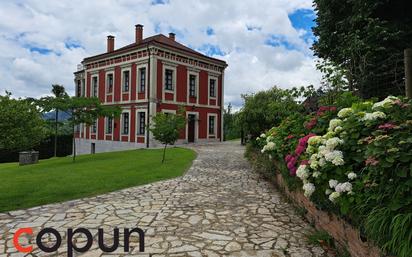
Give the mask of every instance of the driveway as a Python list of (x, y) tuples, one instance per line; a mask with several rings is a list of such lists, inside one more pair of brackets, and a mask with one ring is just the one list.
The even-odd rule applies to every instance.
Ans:
[[(12, 237), (17, 228), (32, 227), (35, 235), (41, 228), (50, 227), (57, 229), (62, 236), (62, 244), (54, 256), (67, 256), (66, 235), (68, 228), (88, 228), (93, 234), (95, 241), (89, 251), (75, 256), (109, 256), (98, 249), (97, 238), (97, 228), (104, 228), (106, 245), (110, 246), (114, 227), (118, 227), (122, 235), (123, 228), (142, 228), (145, 232), (145, 254), (139, 254), (137, 239), (131, 242), (131, 251), (127, 256), (241, 256), (306, 257), (327, 256), (321, 248), (307, 244), (306, 234), (314, 230), (310, 225), (294, 212), (293, 208), (270, 183), (262, 179), (251, 168), (243, 156), (244, 150), (237, 141), (224, 143), (194, 146), (199, 155), (193, 165), (183, 177), (127, 189), (99, 196), (0, 214), (0, 256), (25, 256), (15, 251)], [(47, 255), (35, 246), (30, 256), (42, 256)], [(111, 256), (126, 256), (122, 249), (120, 246)], [(85, 245), (85, 237), (75, 237), (78, 246)], [(53, 244), (54, 237), (43, 236), (43, 241)], [(36, 240), (22, 237), (20, 241), (22, 245)], [(120, 245), (123, 245), (123, 237), (120, 237)]]

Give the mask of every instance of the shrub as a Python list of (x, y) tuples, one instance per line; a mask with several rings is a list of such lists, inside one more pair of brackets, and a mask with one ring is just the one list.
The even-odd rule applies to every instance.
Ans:
[(412, 109), (410, 100), (390, 96), (380, 102), (374, 103), (370, 101), (361, 102), (348, 98), (352, 106), (338, 109), (331, 106), (320, 107), (318, 111), (303, 118), (295, 115), (285, 119), (278, 125), (257, 138), (256, 143), (263, 153), (273, 159), (275, 163), (284, 162), (290, 173), (281, 172), (284, 177), (295, 177), (295, 184), (300, 184), (305, 196), (309, 198), (320, 208), (332, 211), (366, 231), (368, 238), (375, 240), (386, 251), (401, 257), (405, 257), (412, 252), (412, 166)]

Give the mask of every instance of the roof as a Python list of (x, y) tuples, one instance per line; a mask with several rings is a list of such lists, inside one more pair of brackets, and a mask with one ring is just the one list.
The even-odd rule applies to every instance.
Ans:
[(193, 55), (211, 60), (215, 62), (219, 62), (223, 65), (227, 65), (225, 61), (210, 57), (194, 50), (162, 34), (158, 34), (144, 39), (139, 43), (133, 43), (117, 49), (111, 52), (101, 54), (85, 58), (84, 61), (94, 61), (99, 59), (126, 52), (130, 50), (140, 48), (147, 45), (151, 44), (169, 47), (179, 50), (189, 55)]

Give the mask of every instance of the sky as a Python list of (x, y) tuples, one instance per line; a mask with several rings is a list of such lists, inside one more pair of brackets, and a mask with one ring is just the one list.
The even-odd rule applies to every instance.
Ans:
[(176, 33), (176, 40), (181, 43), (210, 56), (224, 60), (229, 64), (225, 72), (225, 101), (226, 105), (230, 102), (236, 109), (242, 105), (241, 94), (257, 92), (276, 85), (282, 88), (289, 88), (296, 86), (319, 85), (321, 74), (316, 70), (314, 57), (310, 47), (314, 39), (311, 29), (314, 23), (315, 14), (310, 0), (206, 0), (198, 1), (176, 0), (63, 0), (59, 1), (43, 0), (16, 0), (12, 1), (0, 1), (0, 94), (7, 90), (17, 97), (38, 97), (49, 95), (52, 84), (63, 84), (70, 94), (74, 94), (73, 73), (83, 58), (105, 52), (107, 35), (115, 35), (115, 49), (134, 42), (134, 24), (144, 24), (144, 38), (161, 32), (166, 35), (170, 32)]

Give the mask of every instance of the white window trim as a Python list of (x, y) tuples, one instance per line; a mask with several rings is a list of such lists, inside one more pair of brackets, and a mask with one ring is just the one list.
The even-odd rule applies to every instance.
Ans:
[[(210, 136), (214, 136), (215, 139), (217, 139), (217, 129), (218, 125), (217, 122), (218, 124), (217, 114), (213, 113), (208, 113), (207, 116), (207, 138), (209, 139)], [(210, 116), (214, 116), (215, 117), (214, 130), (214, 134), (209, 134), (209, 118)]]
[(108, 121), (109, 117), (105, 117), (105, 126), (104, 128), (105, 132), (105, 136), (111, 135), (112, 136), (112, 140), (113, 140), (114, 128), (114, 118), (112, 118), (112, 133), (107, 133), (108, 123)]
[(195, 144), (198, 140), (199, 134), (198, 136), (199, 130), (199, 121), (198, 123), (199, 117), (199, 112), (196, 112), (186, 111), (186, 120), (187, 120), (186, 124), (186, 128), (185, 139), (187, 143), (188, 141), (188, 123), (189, 125), (188, 118), (189, 114), (195, 115), (195, 135), (194, 142)]
[[(142, 137), (143, 135), (146, 138), (148, 131), (147, 126), (145, 129), (145, 133), (143, 134), (138, 133), (138, 132), (140, 129), (140, 124), (139, 113), (145, 113), (145, 127), (147, 124), (147, 109), (136, 109), (136, 128), (135, 130), (136, 136)], [(137, 137), (136, 140), (137, 142)]]
[(195, 90), (196, 96), (196, 104), (198, 104), (199, 100), (199, 72), (196, 72), (188, 70), (187, 75), (187, 101), (185, 102), (189, 103), (190, 95), (190, 75), (192, 75), (196, 76)]
[[(214, 76), (209, 74), (208, 79), (208, 90), (207, 94), (208, 98), (208, 105), (210, 105), (209, 100), (210, 99), (217, 100), (218, 90), (218, 77)], [(215, 80), (215, 97), (211, 97), (210, 94), (210, 80)], [(216, 101), (216, 103), (215, 106), (217, 103)]]
[[(120, 136), (128, 136), (130, 141), (131, 122), (131, 119), (130, 110), (123, 110), (121, 115), (120, 122), (121, 123), (120, 126)], [(128, 113), (129, 119), (129, 123), (128, 134), (124, 134), (123, 131), (124, 131), (123, 127), (124, 129), (123, 115), (124, 113)]]
[[(163, 63), (162, 72), (162, 90), (163, 100), (165, 100), (165, 93), (173, 93), (174, 97), (172, 102), (176, 102), (176, 90), (177, 86), (176, 82), (177, 70), (177, 64)], [(166, 69), (169, 69), (173, 71), (172, 82), (173, 90), (167, 90), (165, 89), (166, 75)], [(166, 100), (169, 101), (171, 100)]]
[[(105, 88), (106, 96), (111, 95), (113, 95), (115, 90), (115, 72), (113, 71), (108, 71), (110, 72), (106, 72), (105, 83)], [(108, 93), (108, 87), (109, 89), (108, 81), (108, 77), (111, 73), (113, 77), (112, 93)], [(113, 97), (112, 99), (112, 103), (114, 101)]]
[[(94, 74), (96, 75), (92, 75), (91, 77), (90, 96), (93, 97), (99, 97), (99, 78), (98, 74)], [(98, 95), (93, 95), (94, 91), (94, 88), (93, 81), (96, 76), (97, 85), (97, 89), (96, 94)]]
[[(130, 66), (128, 67), (121, 68), (121, 95), (125, 94), (129, 94), (129, 99), (130, 101), (131, 89), (131, 84), (132, 86), (131, 79), (131, 68)], [(124, 83), (125, 79), (124, 74), (125, 71), (129, 71), (129, 89), (128, 91), (124, 91)]]
[(164, 113), (168, 113), (176, 115), (174, 114), (176, 114), (176, 110), (168, 109), (162, 109), (161, 112)]
[(136, 70), (136, 84), (137, 88), (136, 91), (137, 93), (135, 94), (142, 93), (140, 90), (140, 70), (141, 68), (145, 68), (145, 99), (147, 98), (148, 86), (148, 65), (146, 64), (139, 64), (141, 65), (137, 65)]

